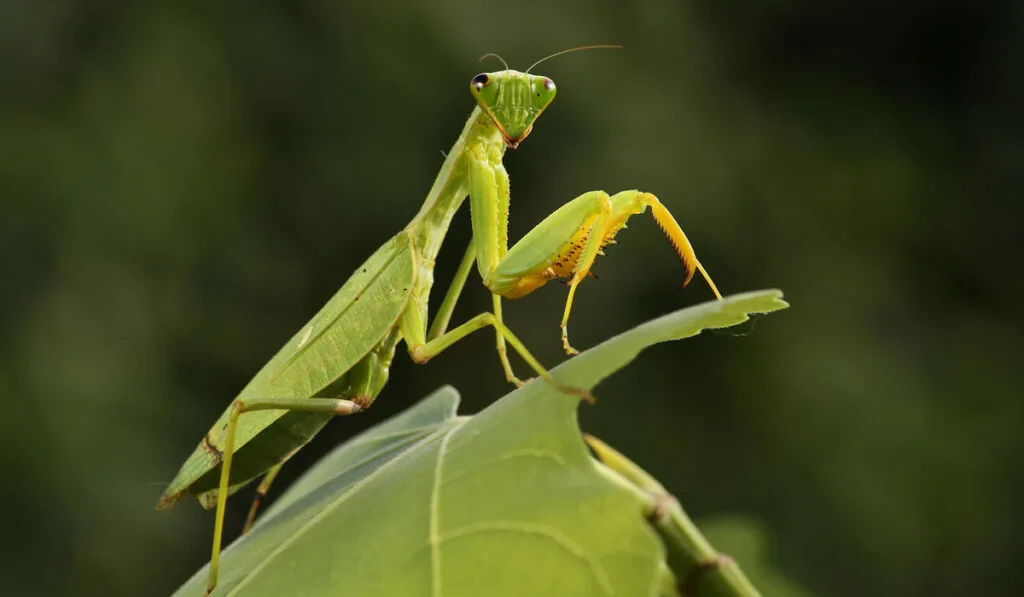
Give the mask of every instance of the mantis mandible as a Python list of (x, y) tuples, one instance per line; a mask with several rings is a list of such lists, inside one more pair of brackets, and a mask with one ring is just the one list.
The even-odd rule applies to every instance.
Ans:
[[(577, 287), (589, 274), (592, 264), (631, 216), (649, 209), (682, 261), (686, 272), (684, 287), (698, 269), (717, 297), (722, 298), (675, 219), (654, 195), (630, 189), (611, 196), (601, 190), (584, 193), (551, 214), (508, 249), (509, 178), (502, 162), (506, 148), (515, 148), (529, 135), (536, 120), (555, 97), (556, 87), (550, 78), (529, 72), (546, 57), (523, 72), (508, 69), (478, 74), (470, 81), (470, 91), (477, 104), (447, 157), (423, 204), (410, 223), (367, 259), (332, 298), (249, 382), (201, 441), (160, 498), (157, 508), (168, 508), (186, 493), (196, 495), (205, 508), (217, 506), (207, 596), (216, 588), (226, 497), (258, 476), (265, 474), (246, 525), (248, 529), (260, 500), (284, 461), (311, 439), (332, 416), (353, 414), (369, 407), (384, 386), (397, 345), (403, 339), (412, 361), (423, 364), (472, 332), (488, 326), (495, 329), (498, 356), (507, 380), (521, 386), (508, 360), (506, 344), (511, 345), (537, 375), (554, 384), (548, 372), (502, 322), (501, 298), (520, 298), (555, 278), (567, 281), (569, 289), (560, 327), (563, 347), (569, 355), (576, 353), (568, 341), (567, 324)], [(469, 196), (473, 237), (428, 330), (428, 298), (433, 282), (434, 263), (455, 212)], [(450, 330), (447, 325), (475, 260), (485, 287), (492, 293), (493, 308)]]

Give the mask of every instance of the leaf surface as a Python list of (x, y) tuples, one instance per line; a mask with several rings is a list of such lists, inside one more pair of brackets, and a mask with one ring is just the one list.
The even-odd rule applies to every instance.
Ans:
[[(216, 596), (409, 596), (452, 597), (489, 596), (656, 595), (665, 548), (642, 516), (643, 504), (636, 494), (599, 473), (581, 439), (576, 419), (578, 400), (537, 379), (471, 417), (455, 416), (458, 394), (450, 387), (442, 388), (412, 408), (335, 449), (286, 492), (251, 531), (225, 551)], [(562, 383), (589, 389), (628, 363), (648, 345), (693, 336), (703, 329), (725, 327), (745, 321), (750, 313), (770, 312), (787, 306), (777, 290), (738, 295), (678, 311), (636, 327), (564, 363), (551, 373)], [(204, 567), (175, 594), (203, 596), (207, 571)]]

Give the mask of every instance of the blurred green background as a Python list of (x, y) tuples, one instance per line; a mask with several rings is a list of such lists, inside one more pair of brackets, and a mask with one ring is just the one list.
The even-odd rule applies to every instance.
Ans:
[[(467, 89), (484, 52), (498, 52), (519, 69), (545, 54), (575, 45), (620, 42), (626, 49), (561, 56), (538, 69), (558, 82), (560, 94), (528, 140), (505, 160), (512, 177), (511, 237), (517, 238), (557, 206), (585, 190), (641, 188), (658, 194), (680, 221), (724, 293), (779, 286), (794, 307), (740, 330), (657, 347), (598, 389), (599, 404), (582, 412), (583, 423), (660, 477), (697, 520), (735, 516), (767, 531), (764, 548), (772, 565), (813, 594), (842, 596), (1011, 595), (1024, 590), (1018, 555), (1024, 547), (1022, 448), (1024, 337), (1020, 192), (1024, 187), (1024, 5), (1014, 2), (760, 2), (364, 2), (333, 0), (278, 2), (0, 2), (0, 250), (4, 259), (0, 317), (1, 595), (165, 596), (207, 560), (212, 516), (186, 501), (170, 515), (152, 510), (161, 489), (234, 394), (373, 249), (412, 218), (473, 104)], [(571, 325), (580, 349), (658, 315), (711, 297), (701, 280), (680, 292), (681, 267), (651, 220), (638, 218), (579, 293)], [(450, 382), (463, 391), (466, 412), (478, 411), (506, 391), (489, 333), (479, 333), (423, 367), (398, 354), (389, 385), (369, 414), (333, 422), (282, 476), (277, 492), (329, 447)], [(557, 326), (566, 289), (554, 284), (505, 308), (511, 326), (548, 365), (561, 361)], [(468, 239), (468, 215), (457, 216), (437, 269), (442, 291)], [(490, 306), (475, 273), (456, 315), (461, 320)], [(229, 524), (235, 533), (248, 506), (247, 493), (233, 502)]]

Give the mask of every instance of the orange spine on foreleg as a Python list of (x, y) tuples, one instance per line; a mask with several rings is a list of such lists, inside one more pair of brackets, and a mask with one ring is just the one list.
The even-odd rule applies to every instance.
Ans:
[(687, 274), (686, 278), (683, 284), (684, 288), (690, 281), (698, 269), (718, 299), (723, 298), (711, 278), (697, 258), (692, 246), (676, 220), (654, 195), (644, 193), (644, 202), (648, 204), (659, 227), (669, 240), (683, 264)]

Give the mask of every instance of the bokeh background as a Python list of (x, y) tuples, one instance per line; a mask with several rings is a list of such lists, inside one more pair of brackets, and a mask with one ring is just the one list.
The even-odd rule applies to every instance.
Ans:
[[(756, 3), (660, 0), (547, 2), (298, 0), (287, 2), (7, 1), (0, 3), (0, 397), (1, 595), (166, 596), (207, 560), (212, 517), (187, 501), (169, 515), (152, 510), (161, 489), (237, 390), (309, 318), (373, 249), (412, 218), (472, 106), (467, 86), (485, 52), (498, 52), (519, 69), (548, 53), (583, 43), (621, 43), (627, 50), (580, 53), (553, 60), (538, 70), (558, 81), (560, 95), (527, 141), (506, 159), (513, 185), (511, 236), (516, 239), (558, 205), (588, 189), (655, 191), (674, 212), (723, 292), (782, 287), (794, 307), (739, 330), (656, 347), (598, 389), (600, 403), (582, 413), (582, 422), (662, 478), (698, 521), (732, 520), (764, 531), (765, 558), (806, 594), (839, 596), (1010, 595), (1024, 591), (1019, 555), (1024, 549), (1024, 443), (1021, 194), (1024, 183), (1024, 5), (1018, 2), (776, 1)], [(583, 348), (665, 312), (711, 298), (702, 281), (680, 292), (681, 268), (652, 221), (637, 219), (581, 290), (572, 322), (574, 342)], [(478, 411), (506, 391), (489, 333), (479, 333), (423, 367), (398, 354), (390, 384), (369, 414), (333, 422), (283, 475), (278, 490), (330, 447), (449, 382), (464, 392), (466, 413)], [(546, 364), (561, 361), (557, 330), (565, 287), (553, 284), (505, 308), (510, 325)], [(468, 215), (457, 217), (438, 266), (438, 280), (448, 280), (468, 238)], [(474, 275), (456, 315), (459, 320), (486, 309), (490, 301)], [(249, 501), (235, 499), (229, 524), (236, 533)]]

